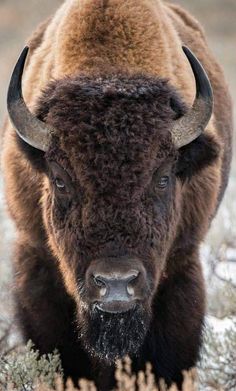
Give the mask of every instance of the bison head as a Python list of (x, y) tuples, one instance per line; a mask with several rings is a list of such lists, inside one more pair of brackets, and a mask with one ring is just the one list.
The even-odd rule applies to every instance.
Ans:
[[(77, 303), (77, 324), (80, 337), (86, 349), (92, 354), (104, 359), (114, 360), (127, 354), (135, 354), (143, 343), (151, 320), (153, 299), (162, 281), (166, 268), (166, 261), (177, 235), (181, 209), (182, 183), (179, 179), (186, 175), (191, 164), (190, 149), (202, 133), (212, 114), (212, 93), (210, 83), (201, 65), (190, 51), (185, 48), (185, 52), (191, 64), (196, 79), (197, 93), (193, 107), (188, 109), (176, 91), (164, 80), (149, 76), (120, 74), (69, 77), (51, 83), (39, 99), (35, 117), (30, 113), (22, 97), (21, 81), (27, 50), (23, 52), (15, 68), (9, 88), (8, 101), (9, 115), (16, 130), (19, 144), (26, 156), (34, 167), (41, 170), (44, 180), (42, 191), (42, 206), (45, 229), (50, 247), (59, 264), (67, 290)], [(205, 157), (203, 152), (200, 157), (195, 157), (199, 162)], [(208, 149), (207, 154), (209, 160), (210, 154)]]

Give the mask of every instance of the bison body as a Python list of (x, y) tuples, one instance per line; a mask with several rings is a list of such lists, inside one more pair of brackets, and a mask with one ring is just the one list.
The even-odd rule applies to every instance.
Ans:
[[(14, 261), (17, 314), (24, 338), (31, 339), (42, 353), (58, 349), (61, 355), (65, 375), (73, 378), (84, 377), (94, 380), (100, 389), (109, 390), (114, 382), (114, 360), (128, 354), (132, 357), (134, 371), (142, 370), (147, 362), (151, 362), (156, 378), (162, 377), (169, 383), (174, 381), (181, 385), (182, 371), (195, 365), (200, 349), (205, 310), (205, 292), (199, 256), (199, 248), (220, 202), (227, 184), (231, 155), (231, 139), (232, 127), (231, 102), (223, 74), (207, 46), (202, 29), (192, 17), (179, 7), (157, 0), (110, 0), (106, 1), (82, 0), (67, 0), (55, 15), (39, 27), (29, 43), (30, 53), (24, 76), (23, 91), (26, 104), (41, 123), (45, 136), (44, 122), (51, 130), (50, 142), (30, 141), (31, 120), (23, 118), (24, 107), (20, 96), (16, 99), (9, 94), (9, 112), (18, 133), (8, 122), (5, 127), (2, 159), (8, 207), (18, 232)], [(197, 113), (188, 127), (191, 140), (176, 147), (173, 129), (181, 120), (187, 117), (195, 95), (196, 88), (192, 70), (182, 50), (183, 43), (192, 49), (205, 68), (213, 87), (214, 99), (214, 110), (205, 130), (196, 125), (201, 134), (192, 138), (193, 128), (201, 119)], [(20, 103), (18, 115), (13, 118), (16, 102)], [(27, 136), (21, 137), (22, 128)]]

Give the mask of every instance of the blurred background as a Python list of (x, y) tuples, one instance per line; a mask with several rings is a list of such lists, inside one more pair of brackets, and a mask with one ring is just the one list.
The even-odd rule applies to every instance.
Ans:
[[(214, 221), (206, 242), (202, 245), (202, 260), (207, 281), (208, 293), (208, 301), (209, 323), (214, 329), (216, 333), (228, 330), (226, 327), (235, 325), (235, 342), (236, 340), (236, 207), (236, 153), (233, 162), (229, 186), (227, 192), (216, 219)], [(25, 41), (37, 25), (41, 21), (54, 12), (63, 0), (0, 0), (0, 127), (3, 121), (6, 110), (6, 91), (12, 69)], [(236, 0), (178, 0), (174, 2), (182, 5), (196, 17), (205, 29), (209, 44), (217, 59), (224, 69), (226, 78), (233, 98), (234, 107), (236, 103)], [(10, 294), (11, 286), (11, 269), (9, 260), (12, 253), (12, 241), (14, 237), (14, 228), (6, 213), (3, 192), (3, 183), (0, 175), (0, 342), (1, 340), (1, 329), (11, 322), (12, 311)]]

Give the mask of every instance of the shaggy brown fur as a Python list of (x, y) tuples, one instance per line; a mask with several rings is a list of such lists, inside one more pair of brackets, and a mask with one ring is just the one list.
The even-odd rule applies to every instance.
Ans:
[[(151, 362), (157, 378), (164, 377), (168, 383), (175, 381), (180, 385), (182, 380), (181, 371), (195, 365), (199, 352), (205, 307), (204, 285), (199, 258), (199, 245), (204, 238), (226, 187), (231, 156), (231, 103), (222, 72), (208, 49), (202, 30), (194, 19), (180, 8), (158, 0), (67, 0), (53, 18), (41, 26), (32, 41), (33, 48), (25, 75), (24, 92), (27, 103), (36, 114), (55, 128), (51, 146), (46, 155), (28, 146), (18, 138), (9, 124), (5, 127), (2, 163), (5, 177), (7, 202), (18, 231), (14, 264), (17, 308), (24, 337), (32, 339), (41, 352), (48, 352), (57, 347), (61, 353), (65, 374), (74, 378), (85, 377), (95, 380), (101, 389), (110, 389), (113, 383), (113, 366), (108, 365), (117, 357), (129, 353), (133, 358), (134, 370), (142, 369), (147, 361)], [(147, 289), (142, 304), (133, 311), (118, 316), (91, 311), (88, 303), (86, 272), (94, 259), (111, 257), (119, 259), (127, 255), (141, 258), (147, 274)], [(183, 43), (189, 46), (200, 59), (209, 75), (214, 90), (215, 102), (214, 114), (204, 134), (178, 152), (173, 147), (169, 131), (174, 121), (186, 112), (186, 105), (192, 104), (195, 88), (192, 72), (181, 48)], [(66, 194), (60, 194), (54, 182), (59, 175), (69, 189)], [(164, 175), (170, 178), (169, 186), (165, 190), (158, 188), (158, 181)]]

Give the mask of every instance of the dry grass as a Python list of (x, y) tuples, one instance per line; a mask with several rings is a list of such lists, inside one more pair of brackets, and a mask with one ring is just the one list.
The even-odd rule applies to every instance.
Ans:
[[(160, 381), (158, 387), (155, 383), (154, 375), (152, 373), (151, 365), (147, 364), (146, 371), (144, 372), (140, 371), (137, 375), (132, 374), (131, 365), (131, 360), (127, 358), (122, 362), (118, 363), (115, 375), (117, 383), (116, 388), (112, 391), (179, 391), (175, 384), (168, 389), (164, 381)], [(84, 379), (80, 380), (77, 389), (69, 378), (65, 385), (64, 382), (59, 375), (55, 380), (54, 387), (52, 388), (40, 381), (36, 381), (32, 388), (23, 388), (13, 384), (8, 384), (8, 386), (3, 388), (0, 387), (0, 391), (19, 391), (20, 389), (26, 391), (56, 391), (97, 391), (95, 384)], [(196, 371), (184, 372), (184, 381), (182, 391), (197, 391), (196, 376)]]

